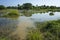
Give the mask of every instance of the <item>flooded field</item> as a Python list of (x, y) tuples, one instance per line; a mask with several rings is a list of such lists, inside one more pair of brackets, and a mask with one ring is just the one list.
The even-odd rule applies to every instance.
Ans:
[[(60, 12), (53, 12), (53, 15), (50, 15), (51, 12), (48, 12), (48, 13), (34, 13), (34, 14), (31, 14), (31, 16), (28, 17), (27, 16), (20, 16), (18, 18), (8, 18), (8, 17), (6, 18), (6, 17), (0, 17), (0, 37), (5, 36), (6, 38), (10, 38), (10, 40), (15, 40), (16, 39), (16, 40), (25, 40), (26, 39), (26, 36), (28, 32), (28, 28), (35, 28), (36, 27), (36, 24), (34, 23), (39, 22), (40, 23), (40, 22), (45, 22), (45, 21), (52, 21), (52, 20), (57, 20), (60, 19)], [(15, 37), (13, 38), (13, 36)], [(14, 38), (16, 38), (14, 39)], [(12, 37), (12, 38), (11, 38)]]

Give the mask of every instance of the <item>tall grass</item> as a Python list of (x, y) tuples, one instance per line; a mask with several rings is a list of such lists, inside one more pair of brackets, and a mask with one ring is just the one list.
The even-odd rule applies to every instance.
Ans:
[(58, 21), (52, 21), (41, 23), (36, 23), (36, 29), (32, 28), (31, 31), (28, 32), (27, 40), (60, 40), (60, 20), (56, 20)]

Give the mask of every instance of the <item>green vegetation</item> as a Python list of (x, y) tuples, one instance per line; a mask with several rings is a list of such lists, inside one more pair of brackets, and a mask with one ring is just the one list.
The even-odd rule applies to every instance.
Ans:
[(9, 12), (5, 15), (3, 16), (18, 16), (19, 15), (18, 10), (9, 10)]
[(14, 15), (14, 16), (19, 14), (18, 13), (17, 11), (16, 11), (12, 11), (9, 13), (7, 14), (11, 16)]
[(27, 40), (60, 40), (60, 20), (56, 20), (58, 21), (52, 21), (41, 23), (36, 23), (36, 28), (35, 29), (33, 28), (30, 30), (29, 31), (27, 36)]
[(2, 5), (0, 5), (0, 10), (7, 8), (6, 7)]
[[(55, 20), (57, 21), (53, 21), (43, 22), (42, 23), (38, 22), (36, 24), (36, 28), (29, 28), (28, 31), (28, 35), (26, 36), (26, 40), (60, 40), (60, 20)], [(16, 35), (12, 36), (14, 35), (9, 36), (9, 34), (10, 34), (14, 31), (11, 31), (11, 32), (7, 30), (8, 31), (4, 30), (6, 31), (0, 31), (0, 40), (19, 40), (20, 38)]]
[(3, 13), (2, 17), (16, 17), (20, 15), (18, 11), (19, 10), (13, 9), (8, 9), (4, 10), (1, 10), (2, 15)]
[(35, 6), (30, 3), (25, 3), (21, 5), (19, 5), (19, 3), (17, 8), (20, 10), (32, 10), (41, 11), (41, 10), (45, 11), (43, 10), (47, 11), (51, 11), (55, 12), (56, 11), (60, 11), (60, 7), (53, 6), (49, 6), (43, 5), (39, 6), (37, 5)]
[(36, 10), (40, 11), (42, 10), (49, 11), (54, 11), (52, 12), (58, 11), (59, 12), (60, 11), (60, 7), (52, 6), (48, 6), (44, 5), (38, 6), (39, 5), (34, 6), (33, 4), (29, 3), (23, 3), (22, 5), (18, 4), (17, 6), (11, 6), (5, 7), (4, 5), (0, 5), (0, 10), (3, 9), (13, 9), (26, 10), (34, 10), (38, 11)]
[[(48, 21), (48, 22), (42, 22), (42, 23), (38, 22), (34, 24), (36, 25), (36, 28), (31, 28), (31, 29), (28, 29), (28, 34), (27, 34), (26, 40), (60, 40), (60, 20), (56, 20), (56, 21)], [(18, 7), (17, 6), (8, 6), (8, 7), (6, 7), (4, 5), (0, 5), (0, 15), (1, 13), (3, 14), (2, 17), (18, 17), (20, 14), (18, 13), (21, 12), (22, 13), (22, 15), (25, 15), (25, 16), (31, 16), (34, 13), (40, 12), (41, 14), (42, 12), (48, 12), (51, 11), (51, 12), (56, 12), (57, 11), (57, 12), (60, 12), (60, 7), (56, 7), (56, 6), (46, 6), (46, 5), (38, 6), (38, 5), (35, 6), (30, 3), (25, 3), (21, 5), (18, 4)], [(10, 31), (7, 32), (7, 30), (5, 34), (5, 30), (2, 32), (2, 30), (0, 31), (0, 40), (19, 40), (20, 38), (19, 39), (17, 35), (14, 35), (14, 36), (9, 36), (10, 33), (7, 33)], [(55, 15), (53, 13), (50, 13), (49, 15)], [(20, 9), (18, 10), (18, 9)], [(20, 11), (18, 12), (18, 11)], [(22, 10), (22, 11), (21, 10)]]
[[(18, 10), (20, 13), (23, 13), (23, 15), (25, 15), (26, 16), (27, 15), (27, 16), (31, 16), (34, 13), (40, 12), (41, 14), (42, 12), (48, 12), (51, 11), (51, 12), (60, 12), (60, 7), (56, 7), (56, 6), (46, 6), (46, 5), (41, 5), (41, 6), (39, 6), (37, 5), (35, 6), (32, 4), (31, 3), (25, 3), (21, 5), (18, 4), (17, 6), (8, 6), (8, 7), (5, 7), (4, 5), (0, 5), (0, 13), (6, 13), (4, 16), (5, 18), (6, 16), (8, 17), (8, 16), (10, 17), (10, 16), (18, 16), (19, 15), (18, 12), (16, 12), (15, 10)], [(7, 14), (7, 12), (9, 13)], [(8, 9), (9, 9), (9, 12)], [(14, 9), (14, 12), (13, 9)], [(50, 14), (52, 14), (50, 13)], [(11, 10), (12, 9), (12, 10)], [(19, 9), (19, 10), (18, 9)], [(7, 11), (6, 10), (7, 10)], [(22, 12), (21, 12), (22, 11)], [(15, 12), (16, 12), (16, 13)]]

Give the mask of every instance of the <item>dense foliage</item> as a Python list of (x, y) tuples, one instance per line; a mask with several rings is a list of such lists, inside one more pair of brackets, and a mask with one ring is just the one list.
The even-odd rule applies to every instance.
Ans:
[(1, 10), (6, 8), (4, 5), (0, 5), (0, 10)]
[(32, 9), (36, 10), (45, 9), (50, 9), (48, 10), (55, 9), (60, 9), (60, 7), (53, 6), (49, 6), (43, 5), (39, 6), (37, 5), (35, 6), (30, 3), (26, 3), (17, 7), (19, 8), (17, 9), (21, 9), (19, 10), (24, 9)]
[(29, 3), (23, 3), (22, 5), (18, 4), (17, 6), (9, 6), (5, 7), (4, 5), (0, 5), (0, 9), (5, 9), (3, 8), (12, 9), (21, 9), (19, 10), (28, 9), (32, 9), (36, 10), (45, 9), (49, 9), (51, 12), (51, 9), (55, 10), (56, 9), (60, 9), (60, 7), (52, 6), (48, 6), (44, 5), (38, 6), (39, 5), (34, 6), (33, 4)]
[(32, 4), (30, 3), (26, 3), (24, 4), (23, 5), (23, 9), (28, 9), (26, 10), (31, 9), (32, 9)]

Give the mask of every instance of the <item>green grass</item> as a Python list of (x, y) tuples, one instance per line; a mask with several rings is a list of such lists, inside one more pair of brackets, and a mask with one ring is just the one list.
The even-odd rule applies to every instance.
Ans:
[(18, 17), (20, 15), (17, 9), (8, 9), (4, 10), (1, 10), (2, 13), (4, 13), (2, 17)]
[(50, 21), (42, 23), (36, 23), (36, 29), (33, 28), (29, 30), (27, 37), (27, 40), (60, 40), (60, 20), (56, 20), (58, 21)]

